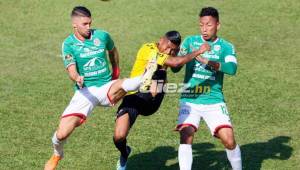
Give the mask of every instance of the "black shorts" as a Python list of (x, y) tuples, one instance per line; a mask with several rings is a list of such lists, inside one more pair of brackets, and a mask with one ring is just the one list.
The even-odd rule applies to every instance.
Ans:
[[(159, 93), (154, 97), (152, 97), (151, 93), (141, 93), (139, 92), (134, 94), (128, 95), (124, 97), (122, 102), (120, 105), (116, 114), (117, 118), (127, 113), (129, 114), (130, 124), (131, 127), (134, 123), (138, 115), (148, 116), (154, 114), (159, 108), (161, 104), (164, 97), (164, 92)], [(164, 70), (157, 70), (154, 74), (153, 78), (151, 79), (156, 80), (161, 80), (165, 81), (166, 79), (166, 71)]]

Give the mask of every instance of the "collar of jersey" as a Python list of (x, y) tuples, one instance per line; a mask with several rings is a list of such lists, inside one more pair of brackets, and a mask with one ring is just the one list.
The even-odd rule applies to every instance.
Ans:
[(218, 42), (219, 41), (219, 37), (217, 37), (217, 39), (213, 41), (208, 41), (204, 40), (203, 36), (202, 35), (200, 36), (203, 42), (208, 42), (214, 44)]
[[(73, 34), (73, 38), (77, 41), (81, 43), (85, 43), (84, 42), (86, 39), (83, 41), (79, 40), (75, 35), (76, 34)], [(87, 40), (92, 40), (94, 31), (92, 29), (91, 31), (91, 34), (90, 39)]]

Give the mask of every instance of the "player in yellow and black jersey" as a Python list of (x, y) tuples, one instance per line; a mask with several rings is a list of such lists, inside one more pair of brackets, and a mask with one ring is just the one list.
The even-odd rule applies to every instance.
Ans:
[(126, 169), (127, 159), (131, 151), (130, 147), (126, 143), (126, 138), (128, 134), (130, 129), (134, 123), (138, 115), (142, 115), (147, 116), (152, 114), (156, 112), (160, 106), (164, 97), (164, 92), (161, 90), (152, 90), (157, 88), (158, 83), (165, 83), (167, 77), (166, 70), (168, 66), (172, 67), (176, 67), (181, 66), (188, 62), (192, 60), (197, 56), (204, 53), (210, 49), (208, 44), (204, 44), (197, 50), (187, 55), (179, 57), (174, 57), (177, 55), (181, 41), (181, 35), (176, 31), (169, 31), (162, 37), (161, 37), (157, 43), (147, 43), (142, 46), (139, 50), (137, 54), (136, 59), (130, 77), (134, 77), (139, 76), (143, 74), (145, 69), (153, 69), (153, 75), (149, 75), (152, 82), (150, 87), (147, 87), (147, 82), (145, 87), (150, 89), (147, 91), (142, 91), (130, 93), (124, 97), (122, 102), (118, 109), (117, 113), (115, 129), (113, 138), (116, 148), (120, 151), (121, 155), (117, 165), (117, 170), (122, 170)]

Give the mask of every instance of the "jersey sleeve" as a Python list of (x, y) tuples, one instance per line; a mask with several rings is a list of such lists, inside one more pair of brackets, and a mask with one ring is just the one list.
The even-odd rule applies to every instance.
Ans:
[(107, 50), (111, 51), (114, 47), (114, 42), (111, 37), (109, 33), (105, 34), (108, 36), (106, 36), (107, 42), (106, 46)]
[[(185, 38), (180, 47), (180, 50), (178, 54), (179, 58), (181, 56), (187, 55), (189, 52), (189, 39), (187, 38)], [(171, 67), (171, 71), (174, 73), (176, 73), (180, 71), (182, 67), (182, 66), (178, 67)]]
[(62, 45), (62, 57), (65, 69), (66, 67), (67, 69), (70, 65), (75, 64), (76, 61), (74, 55), (73, 57), (72, 47), (71, 49), (70, 44), (64, 42)]
[(186, 40), (185, 38), (180, 47), (180, 52), (179, 50), (178, 56), (183, 56), (189, 53), (189, 41), (187, 37)]
[(231, 44), (229, 44), (225, 46), (223, 53), (224, 58), (224, 62), (221, 62), (221, 66), (220, 71), (221, 71), (227, 74), (232, 75), (236, 74), (237, 68), (237, 62), (235, 50), (233, 45)]
[(169, 55), (157, 52), (157, 64), (163, 66), (165, 62), (169, 56)]
[(224, 55), (223, 53), (224, 58), (224, 62), (227, 63), (231, 62), (237, 64), (237, 62), (235, 50), (234, 46), (231, 44), (229, 44), (225, 46), (224, 51)]

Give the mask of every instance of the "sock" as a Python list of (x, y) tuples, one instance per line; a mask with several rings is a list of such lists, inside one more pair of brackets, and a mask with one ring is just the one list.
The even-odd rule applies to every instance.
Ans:
[(124, 140), (116, 141), (114, 138), (114, 143), (117, 149), (121, 152), (121, 156), (126, 159), (128, 158), (127, 146), (125, 145), (127, 145), (127, 141), (126, 139)]
[(54, 154), (59, 156), (63, 157), (63, 146), (66, 140), (63, 140), (61, 141), (57, 139), (56, 132), (55, 132), (52, 138), (52, 141), (54, 149)]
[(193, 158), (192, 153), (192, 149), (191, 144), (180, 144), (178, 151), (178, 155), (179, 163), (180, 170), (191, 170), (192, 166)]
[(233, 170), (242, 170), (242, 164), (241, 153), (239, 145), (236, 145), (235, 149), (232, 150), (226, 149), (227, 157), (230, 162), (231, 165)]
[(141, 79), (142, 81), (142, 76), (137, 76), (139, 77), (129, 78), (124, 80), (121, 86), (122, 86), (123, 90), (127, 91), (126, 92), (130, 91), (134, 91), (138, 90), (139, 87), (142, 82)]

